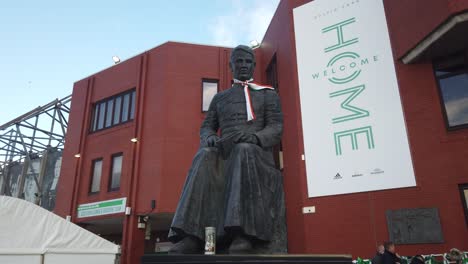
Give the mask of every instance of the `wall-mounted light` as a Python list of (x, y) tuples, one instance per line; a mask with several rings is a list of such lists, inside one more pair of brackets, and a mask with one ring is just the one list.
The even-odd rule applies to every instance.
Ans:
[(79, 154), (80, 153), (74, 155), (75, 158), (80, 158), (82, 156)]
[(254, 49), (260, 47), (261, 44), (256, 40), (251, 40), (250, 43), (251, 48)]
[(134, 143), (138, 142), (138, 139), (136, 138), (132, 138), (130, 141)]
[(116, 64), (120, 63), (121, 60), (120, 59), (118, 56), (113, 56), (112, 58), (114, 62), (114, 64)]

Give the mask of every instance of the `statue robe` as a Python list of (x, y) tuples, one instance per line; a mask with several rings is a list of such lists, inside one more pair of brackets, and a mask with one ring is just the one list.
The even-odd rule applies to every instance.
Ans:
[[(187, 177), (171, 227), (169, 239), (175, 243), (187, 235), (192, 235), (204, 240), (204, 229), (208, 226), (216, 226), (218, 239), (222, 241), (230, 231), (241, 231), (253, 239), (256, 253), (286, 253), (286, 235), (284, 197), (282, 177), (281, 173), (275, 166), (272, 148), (280, 142), (283, 128), (283, 118), (277, 93), (273, 90), (266, 90), (250, 91), (252, 105), (256, 116), (254, 120), (247, 122), (246, 104), (243, 87), (236, 83), (232, 88), (216, 94), (211, 103), (200, 130), (201, 142), (201, 147), (195, 156)], [(260, 145), (245, 143), (235, 144), (232, 140), (239, 131), (256, 135)], [(218, 147), (207, 147), (204, 142), (207, 137), (217, 134), (219, 129), (222, 141)]]

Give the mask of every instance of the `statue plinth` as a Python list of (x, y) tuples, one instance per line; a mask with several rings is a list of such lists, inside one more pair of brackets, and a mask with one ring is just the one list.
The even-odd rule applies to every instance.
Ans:
[(249, 264), (268, 264), (272, 263), (285, 264), (292, 264), (296, 263), (305, 264), (316, 264), (320, 263), (335, 264), (352, 264), (352, 257), (349, 255), (172, 255), (150, 254), (145, 254), (141, 260), (141, 264), (166, 263), (176, 264), (201, 263), (212, 264), (219, 263), (232, 264), (236, 263)]

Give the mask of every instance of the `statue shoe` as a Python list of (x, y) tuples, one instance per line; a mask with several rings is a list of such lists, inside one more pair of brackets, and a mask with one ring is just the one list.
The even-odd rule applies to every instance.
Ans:
[(247, 254), (251, 253), (253, 248), (252, 246), (252, 242), (245, 236), (239, 235), (240, 236), (236, 236), (232, 242), (229, 248), (229, 253), (232, 254)]
[(202, 252), (202, 242), (198, 239), (196, 237), (190, 236), (186, 236), (185, 238), (173, 245), (173, 246), (169, 251), (168, 253), (172, 255), (185, 254), (198, 254)]

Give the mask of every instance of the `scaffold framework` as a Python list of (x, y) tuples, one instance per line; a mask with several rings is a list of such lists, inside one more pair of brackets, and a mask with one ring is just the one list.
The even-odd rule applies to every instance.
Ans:
[[(50, 160), (48, 163), (48, 156), (52, 153), (60, 153), (60, 158), (55, 157), (55, 161), (61, 161), (61, 154), (65, 141), (65, 137), (68, 125), (68, 118), (70, 111), (71, 94), (61, 99), (56, 99), (46, 105), (38, 107), (31, 111), (20, 116), (5, 124), (0, 126), (0, 195), (6, 195), (26, 199), (42, 206), (45, 189), (56, 183), (59, 178), (53, 176), (46, 185), (45, 180)], [(28, 189), (30, 193), (25, 192), (25, 182), (31, 185)], [(57, 171), (49, 173), (57, 174)]]

